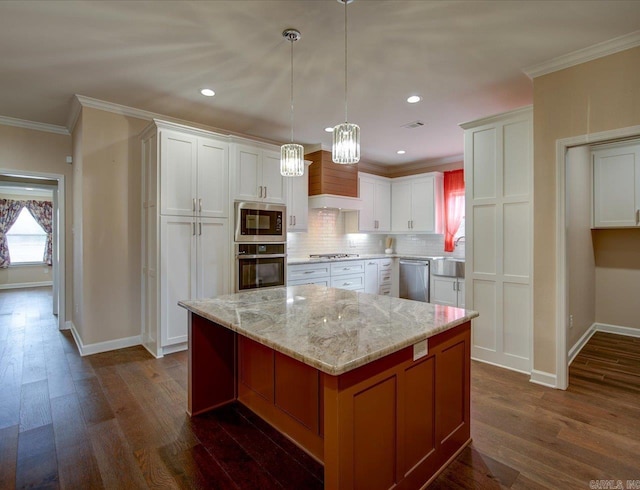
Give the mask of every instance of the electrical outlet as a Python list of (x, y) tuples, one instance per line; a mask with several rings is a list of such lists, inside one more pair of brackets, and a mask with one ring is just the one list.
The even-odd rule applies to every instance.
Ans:
[(573, 315), (569, 315), (569, 328), (572, 328), (573, 326)]

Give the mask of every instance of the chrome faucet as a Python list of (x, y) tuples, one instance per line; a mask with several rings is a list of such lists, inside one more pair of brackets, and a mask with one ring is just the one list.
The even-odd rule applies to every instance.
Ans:
[(457, 246), (458, 246), (459, 242), (465, 240), (465, 236), (461, 236), (457, 238), (454, 242), (454, 247)]

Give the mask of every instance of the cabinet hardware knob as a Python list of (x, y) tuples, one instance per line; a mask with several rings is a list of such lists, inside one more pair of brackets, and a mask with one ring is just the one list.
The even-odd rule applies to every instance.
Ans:
[(201, 237), (202, 233), (202, 224), (200, 221), (199, 226), (199, 234)]
[(199, 201), (199, 212), (202, 212), (202, 198), (200, 198)]
[(196, 210), (196, 200), (194, 197), (192, 200), (192, 211), (195, 212)]
[(192, 224), (192, 235), (195, 236), (196, 234), (196, 225), (194, 221)]
[(265, 185), (264, 190), (264, 198), (267, 198), (267, 188)]

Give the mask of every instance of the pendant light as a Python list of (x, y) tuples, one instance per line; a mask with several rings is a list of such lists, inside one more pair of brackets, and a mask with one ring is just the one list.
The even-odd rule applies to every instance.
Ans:
[(291, 143), (282, 145), (281, 148), (281, 155), (280, 172), (282, 176), (302, 176), (304, 173), (304, 149), (302, 145), (293, 143), (294, 98), (293, 97), (293, 44), (301, 38), (300, 32), (295, 29), (286, 29), (281, 35), (291, 43), (291, 89), (290, 106), (291, 128)]
[(340, 3), (344, 3), (345, 9), (344, 17), (345, 21), (345, 117), (345, 122), (334, 127), (333, 134), (332, 159), (334, 163), (341, 164), (353, 164), (358, 163), (360, 156), (360, 130), (359, 126), (348, 122), (347, 111), (347, 90), (348, 86), (347, 81), (347, 6), (352, 0), (336, 0)]

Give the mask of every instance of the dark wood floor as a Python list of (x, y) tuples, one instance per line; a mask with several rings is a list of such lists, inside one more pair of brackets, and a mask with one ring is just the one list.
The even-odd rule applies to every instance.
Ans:
[[(0, 488), (133, 488), (322, 489), (322, 467), (246, 409), (235, 405), (192, 420), (186, 416), (186, 352), (156, 360), (140, 347), (80, 358), (69, 332), (59, 332), (51, 312), (51, 293), (46, 289), (0, 291)], [(565, 392), (530, 384), (527, 376), (476, 362), (472, 367), (472, 443), (431, 486), (438, 489), (467, 488), (589, 488), (590, 479), (640, 480), (640, 339), (597, 333), (570, 367), (570, 388)]]

